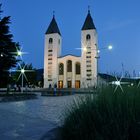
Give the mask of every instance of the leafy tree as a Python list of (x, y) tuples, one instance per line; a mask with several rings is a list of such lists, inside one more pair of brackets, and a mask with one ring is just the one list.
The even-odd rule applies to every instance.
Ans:
[[(16, 66), (17, 62), (18, 61), (16, 55), (17, 57), (17, 53), (16, 53), (19, 49), (19, 44), (13, 41), (13, 36), (10, 32), (9, 27), (10, 22), (11, 24), (10, 20), (10, 16), (8, 16), (1, 18), (1, 15), (0, 15), (0, 87), (4, 87), (5, 86), (11, 81), (8, 80), (10, 80), (9, 76), (9, 71), (11, 68)], [(2, 12), (0, 9), (0, 14), (2, 13)], [(1, 5), (3, 4), (0, 4), (0, 8), (1, 9)]]
[(21, 85), (22, 76), (21, 73), (21, 69), (24, 69), (25, 70), (23, 78), (25, 79), (23, 79), (24, 83), (24, 87), (26, 83), (27, 84), (34, 85), (36, 84), (36, 77), (37, 75), (36, 70), (37, 69), (33, 68), (32, 64), (26, 64), (23, 62), (20, 64), (19, 65), (16, 70), (13, 77), (14, 77), (14, 81), (19, 85)]

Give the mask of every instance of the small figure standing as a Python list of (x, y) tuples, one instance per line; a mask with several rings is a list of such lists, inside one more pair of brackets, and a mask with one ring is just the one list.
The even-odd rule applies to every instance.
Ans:
[(53, 88), (52, 87), (50, 83), (49, 85), (49, 89)]
[(17, 86), (18, 85), (14, 84), (14, 90), (16, 93)]
[(25, 91), (28, 91), (28, 84), (26, 84), (25, 87)]
[(54, 87), (54, 95), (56, 95), (57, 84), (55, 84)]
[(21, 92), (21, 87), (22, 86), (18, 85), (18, 92)]
[(9, 92), (11, 87), (9, 83), (7, 86), (7, 95)]
[(55, 84), (54, 87), (57, 88), (57, 84)]

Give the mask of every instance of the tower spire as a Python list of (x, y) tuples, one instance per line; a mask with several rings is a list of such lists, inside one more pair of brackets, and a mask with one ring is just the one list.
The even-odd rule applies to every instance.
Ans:
[(56, 21), (55, 18), (55, 11), (53, 11), (53, 16), (52, 21), (51, 21), (49, 26), (46, 32), (46, 34), (58, 33), (60, 36), (61, 34)]
[(95, 25), (94, 24), (93, 20), (90, 13), (90, 6), (88, 6), (88, 13), (86, 19), (82, 28), (82, 30), (85, 30), (96, 29)]

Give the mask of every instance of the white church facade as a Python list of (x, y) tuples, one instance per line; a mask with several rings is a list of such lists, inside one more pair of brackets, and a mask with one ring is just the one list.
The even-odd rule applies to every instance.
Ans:
[(44, 62), (44, 88), (48, 88), (51, 84), (52, 87), (57, 84), (57, 88), (84, 88), (93, 87), (97, 85), (97, 80), (98, 72), (97, 67), (98, 69), (98, 58), (98, 45), (97, 32), (91, 16), (90, 11), (89, 10), (87, 16), (81, 31), (81, 56), (68, 55), (62, 56), (61, 51), (62, 39), (61, 34), (54, 16), (46, 32), (45, 37), (45, 41)]

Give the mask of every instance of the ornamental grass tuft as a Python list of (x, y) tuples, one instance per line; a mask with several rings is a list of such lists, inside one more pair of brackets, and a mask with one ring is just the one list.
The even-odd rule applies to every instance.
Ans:
[(65, 140), (140, 140), (140, 89), (138, 89), (134, 87), (124, 87), (124, 92), (118, 89), (114, 94), (114, 88), (110, 87), (106, 88), (101, 90), (97, 92), (99, 94), (86, 95), (83, 97), (76, 99), (72, 105), (65, 111), (65, 116), (64, 123), (62, 127), (62, 139)]

